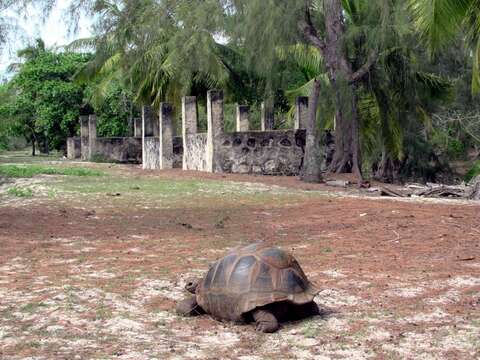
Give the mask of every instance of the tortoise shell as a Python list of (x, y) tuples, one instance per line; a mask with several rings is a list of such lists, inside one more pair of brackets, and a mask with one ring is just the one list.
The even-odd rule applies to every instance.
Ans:
[(236, 321), (242, 320), (244, 314), (249, 312), (256, 308), (277, 302), (286, 301), (296, 304), (304, 304), (312, 301), (318, 291), (309, 281), (293, 255), (278, 248), (263, 244), (253, 244), (242, 248), (236, 248), (212, 265), (204, 278), (196, 288), (197, 303), (208, 313), (217, 318)]

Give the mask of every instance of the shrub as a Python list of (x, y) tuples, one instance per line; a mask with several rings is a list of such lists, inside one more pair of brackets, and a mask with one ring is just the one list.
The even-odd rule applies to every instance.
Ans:
[(472, 167), (468, 172), (465, 177), (465, 180), (467, 183), (475, 177), (479, 175), (480, 175), (480, 161), (476, 161)]

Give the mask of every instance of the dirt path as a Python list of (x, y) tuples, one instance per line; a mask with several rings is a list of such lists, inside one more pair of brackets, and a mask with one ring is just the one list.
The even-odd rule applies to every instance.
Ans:
[[(127, 183), (133, 194), (96, 192), (84, 184), (77, 188), (54, 180), (43, 186), (57, 195), (3, 202), (0, 208), (0, 359), (347, 359), (471, 359), (480, 356), (480, 208), (477, 204), (443, 204), (367, 199), (326, 195), (323, 186), (301, 184), (292, 178), (266, 178), (171, 172), (141, 172), (135, 167), (103, 167), (113, 175), (96, 182), (106, 182), (107, 189), (123, 189)], [(255, 241), (264, 241), (292, 250), (307, 274), (322, 289), (316, 300), (325, 311), (324, 315), (300, 322), (285, 324), (278, 333), (271, 335), (257, 334), (251, 326), (216, 322), (207, 316), (184, 320), (172, 312), (173, 303), (185, 295), (182, 289), (185, 276), (204, 273), (208, 265), (231, 247)], [(203, 196), (185, 195), (187, 190), (155, 189), (157, 181), (165, 185), (194, 187)]]

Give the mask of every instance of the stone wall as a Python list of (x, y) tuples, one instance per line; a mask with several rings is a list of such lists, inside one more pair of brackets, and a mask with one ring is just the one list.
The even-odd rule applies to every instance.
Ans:
[[(144, 139), (146, 152), (144, 160), (143, 168), (152, 170), (155, 169), (160, 169), (160, 141), (159, 137), (148, 137)], [(182, 168), (183, 146), (183, 142), (182, 137), (173, 137), (173, 168)], [(140, 141), (141, 146), (141, 138)], [(140, 154), (140, 158), (142, 157)]]
[(183, 167), (184, 170), (190, 170), (207, 171), (207, 161), (206, 157), (207, 151), (207, 133), (198, 133), (196, 134), (187, 134), (186, 140), (187, 146), (184, 146), (183, 150), (185, 153)]
[(160, 142), (158, 137), (144, 137), (143, 142), (143, 162), (142, 164), (144, 169), (152, 170), (161, 168), (160, 167), (159, 153), (160, 149)]
[[(155, 128), (159, 127), (159, 119), (154, 116), (150, 108), (144, 107), (142, 114), (142, 119), (135, 119), (135, 132), (136, 137), (124, 137), (98, 138), (96, 128), (96, 115), (80, 116), (81, 128), (81, 138), (67, 138), (67, 156), (72, 159), (80, 157), (84, 160), (127, 163), (141, 163), (145, 169), (157, 169), (161, 167), (160, 156), (160, 141), (157, 130), (157, 136), (155, 136)], [(173, 133), (170, 130), (168, 137), (164, 143), (164, 153), (169, 152), (170, 167), (182, 167), (183, 145), (183, 141), (182, 137), (173, 137)], [(167, 123), (164, 116), (164, 130)], [(144, 133), (149, 133), (151, 135), (143, 136)]]
[(67, 158), (72, 160), (81, 158), (81, 139), (82, 138), (78, 137), (67, 138)]
[(305, 130), (301, 129), (299, 130), (257, 131), (239, 132), (223, 134), (221, 145), (217, 147), (217, 153), (223, 172), (230, 173), (244, 173), (270, 175), (298, 175), (303, 163), (305, 140)]
[(114, 138), (96, 138), (95, 145), (95, 150), (90, 160), (127, 163), (140, 163), (142, 160), (142, 142), (141, 138), (129, 137), (116, 137)]
[(262, 131), (249, 131), (249, 106), (237, 104), (236, 133), (225, 133), (224, 129), (223, 96), (222, 91), (212, 90), (207, 93), (207, 134), (197, 134), (197, 124), (196, 101), (195, 97), (186, 97), (182, 99), (182, 117), (184, 149), (183, 169), (222, 173), (244, 173), (270, 175), (298, 175), (303, 165), (306, 132), (304, 128), (308, 115), (308, 98), (299, 98), (296, 103), (295, 122), (295, 129), (287, 130), (271, 130), (275, 126), (272, 105), (262, 103)]
[(175, 136), (177, 137), (173, 137), (173, 167), (176, 168), (182, 168), (183, 158), (183, 140), (181, 136)]
[[(144, 169), (168, 169), (174, 167), (181, 167), (185, 170), (194, 170), (212, 172), (264, 174), (265, 175), (298, 175), (303, 165), (306, 132), (304, 127), (308, 118), (308, 98), (298, 98), (296, 104), (294, 130), (273, 130), (275, 121), (273, 107), (265, 103), (262, 106), (262, 128), (266, 131), (250, 131), (248, 105), (237, 105), (237, 132), (229, 133), (224, 132), (223, 91), (212, 90), (207, 93), (207, 133), (197, 133), (197, 123), (198, 117), (195, 97), (183, 97), (182, 102), (182, 137), (174, 136), (173, 118), (175, 113), (173, 107), (166, 103), (161, 103), (158, 116), (154, 114), (150, 107), (143, 107), (140, 127), (140, 119), (135, 119), (135, 135), (142, 137), (116, 138), (96, 138), (96, 116), (82, 117), (81, 128), (81, 155), (83, 159), (89, 153), (88, 159), (98, 158), (106, 161), (127, 162), (141, 162)], [(70, 156), (78, 156), (74, 140), (69, 140)], [(87, 143), (87, 149), (83, 148)]]

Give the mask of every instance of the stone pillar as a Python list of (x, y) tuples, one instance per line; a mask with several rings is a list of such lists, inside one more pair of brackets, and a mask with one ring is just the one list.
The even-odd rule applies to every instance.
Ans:
[(97, 115), (93, 114), (89, 116), (88, 122), (89, 134), (89, 160), (92, 160), (96, 152), (97, 129), (96, 125), (97, 121), (96, 116)]
[(261, 107), (261, 130), (263, 131), (272, 130), (274, 127), (274, 111), (273, 107), (270, 103), (262, 102)]
[(222, 136), (224, 132), (223, 94), (223, 92), (218, 90), (210, 90), (207, 94), (207, 143), (206, 166), (206, 170), (209, 172), (223, 172), (222, 167), (220, 162), (218, 150), (222, 142)]
[(297, 97), (296, 100), (295, 112), (294, 127), (295, 130), (300, 129), (306, 129), (309, 114), (308, 113), (308, 108), (309, 98), (307, 97)]
[(152, 108), (149, 106), (143, 106), (142, 109), (142, 133), (144, 137), (150, 137), (154, 136), (154, 118)]
[(244, 132), (249, 131), (249, 106), (247, 105), (238, 105), (237, 103), (236, 114), (236, 131), (239, 132)]
[(172, 115), (173, 109), (171, 105), (167, 103), (160, 103), (159, 126), (159, 139), (160, 143), (159, 150), (160, 169), (169, 169), (173, 168), (173, 130)]
[(197, 133), (197, 118), (196, 97), (194, 96), (182, 97), (182, 126), (183, 148), (183, 159), (182, 166), (183, 170), (190, 170), (189, 161), (189, 157), (188, 159), (189, 152), (188, 150), (190, 146), (189, 136)]
[(158, 138), (160, 135), (159, 117), (158, 117), (156, 113), (155, 115), (152, 111), (153, 117), (152, 116), (153, 132), (153, 136)]
[(142, 137), (142, 119), (140, 118), (134, 118), (134, 137)]
[(75, 142), (75, 138), (70, 137), (68, 138), (67, 139), (67, 159), (72, 160), (76, 158), (76, 151)]
[[(156, 117), (153, 113), (152, 108), (148, 106), (143, 106), (142, 109), (142, 165), (143, 169), (149, 169), (151, 170), (160, 168), (159, 159), (159, 140), (158, 136), (159, 128), (159, 120), (155, 121)], [(155, 137), (155, 127), (157, 130)]]
[(89, 156), (89, 116), (80, 116), (80, 126), (81, 148), (81, 160), (85, 161), (88, 160)]

